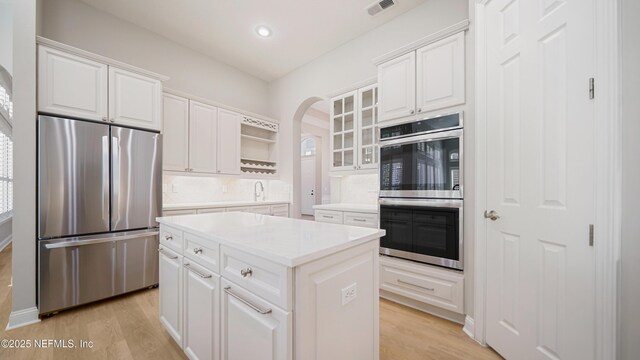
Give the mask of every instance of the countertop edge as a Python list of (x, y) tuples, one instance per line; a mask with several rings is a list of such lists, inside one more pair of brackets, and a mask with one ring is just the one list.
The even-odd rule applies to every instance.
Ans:
[(253, 202), (249, 201), (245, 202), (216, 202), (208, 203), (192, 204), (188, 204), (170, 205), (172, 204), (163, 205), (162, 210), (185, 210), (194, 209), (221, 208), (251, 206), (269, 205), (284, 204), (290, 204), (291, 201), (283, 200), (281, 201), (275, 201)]
[(222, 238), (181, 225), (157, 219), (160, 224), (194, 234), (207, 239), (218, 242), (221, 245), (228, 246), (237, 250), (245, 252), (288, 267), (293, 268), (303, 265), (341, 251), (372, 241), (378, 239), (383, 236), (383, 230), (377, 229), (369, 229), (377, 231), (370, 235), (366, 235), (356, 240), (352, 240), (341, 244), (293, 259), (276, 255), (265, 251), (226, 240)]

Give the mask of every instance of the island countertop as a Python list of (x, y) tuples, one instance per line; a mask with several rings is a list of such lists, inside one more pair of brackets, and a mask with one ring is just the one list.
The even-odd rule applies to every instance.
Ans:
[(348, 248), (356, 246), (386, 235), (384, 230), (318, 222), (296, 219), (276, 217), (258, 214), (235, 212), (228, 213), (218, 213), (160, 217), (156, 219), (159, 223), (218, 242), (222, 245), (238, 249), (289, 267), (295, 267)]

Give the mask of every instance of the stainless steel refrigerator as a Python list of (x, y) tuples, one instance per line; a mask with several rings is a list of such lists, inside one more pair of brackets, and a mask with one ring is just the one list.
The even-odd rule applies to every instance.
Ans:
[(161, 163), (161, 135), (155, 132), (127, 128), (103, 123), (46, 116), (40, 115), (38, 119), (38, 220), (38, 300), (40, 315), (158, 284), (158, 225), (155, 219), (161, 212)]

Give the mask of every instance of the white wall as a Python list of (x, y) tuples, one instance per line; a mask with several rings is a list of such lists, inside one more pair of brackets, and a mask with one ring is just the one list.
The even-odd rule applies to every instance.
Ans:
[(13, 54), (12, 50), (13, 42), (13, 25), (12, 16), (13, 18), (12, 4), (12, 0), (0, 0), (0, 65), (4, 67), (10, 74), (13, 74)]
[(634, 360), (640, 358), (640, 278), (640, 223), (637, 218), (640, 213), (640, 146), (640, 103), (638, 99), (640, 95), (640, 24), (637, 17), (640, 13), (640, 2), (636, 0), (622, 0), (622, 53), (622, 100), (623, 138), (623, 184), (622, 235), (621, 290), (620, 360)]
[(12, 298), (12, 313), (10, 317), (10, 325), (15, 322), (37, 320), (36, 301), (36, 271), (35, 196), (36, 120), (36, 47), (35, 43), (36, 29), (36, 0), (21, 0), (14, 3), (13, 52), (13, 82), (14, 116), (13, 126), (14, 150), (14, 164), (14, 193), (13, 238), (12, 273), (13, 277)]
[(268, 111), (268, 86), (266, 82), (229, 66), (213, 60), (199, 53), (135, 25), (98, 10), (77, 0), (46, 0), (43, 5), (42, 22), (42, 36), (171, 77), (165, 84), (167, 87), (242, 109), (265, 115)]

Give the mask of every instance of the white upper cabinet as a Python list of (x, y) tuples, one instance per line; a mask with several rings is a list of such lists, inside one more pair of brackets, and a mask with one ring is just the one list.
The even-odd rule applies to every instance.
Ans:
[(115, 123), (129, 126), (159, 130), (162, 128), (161, 120), (162, 98), (162, 87), (159, 80), (154, 79), (125, 70), (110, 66), (109, 69), (109, 117), (110, 121)]
[(108, 66), (97, 62), (44, 46), (39, 46), (38, 79), (38, 111), (59, 115), (64, 115), (93, 120), (104, 121), (108, 120), (108, 96), (107, 92), (108, 74)]
[(378, 162), (378, 138), (377, 134), (378, 112), (378, 87), (374, 84), (358, 90), (358, 115), (357, 128), (358, 132), (357, 141), (357, 157), (358, 169), (376, 169)]
[(187, 171), (188, 167), (189, 122), (189, 101), (187, 99), (169, 94), (163, 94), (163, 166), (164, 170), (181, 171)]
[(415, 52), (411, 52), (382, 64), (378, 66), (378, 81), (380, 102), (379, 107), (380, 121), (384, 121), (402, 117), (410, 116), (415, 114), (415, 103), (416, 79)]
[(420, 118), (423, 113), (459, 105), (465, 103), (465, 36), (463, 31), (427, 45), (378, 65), (379, 107), (379, 122), (405, 118)]
[(240, 114), (235, 112), (223, 109), (218, 109), (218, 152), (217, 150), (218, 173), (231, 174), (240, 174)]
[(156, 78), (144, 75), (146, 70), (131, 67), (133, 71), (125, 70), (128, 65), (119, 63), (121, 67), (109, 65), (117, 62), (64, 45), (56, 43), (55, 47), (38, 45), (38, 111), (54, 115), (108, 122), (121, 125), (156, 130), (162, 129), (162, 93), (161, 74)]
[(190, 101), (189, 130), (189, 171), (205, 173), (218, 173), (217, 161), (218, 121), (218, 109), (214, 107), (194, 101)]
[(430, 111), (465, 103), (465, 60), (464, 33), (462, 32), (416, 50), (417, 81), (416, 85), (417, 113)]

